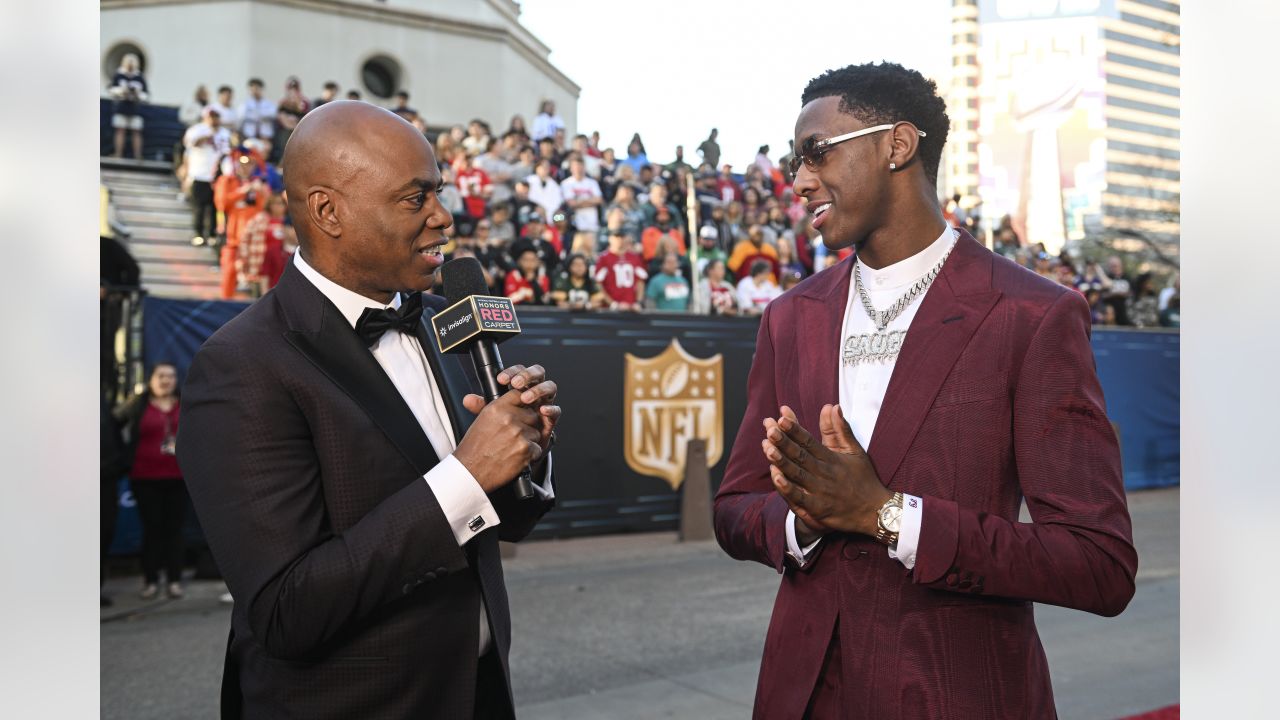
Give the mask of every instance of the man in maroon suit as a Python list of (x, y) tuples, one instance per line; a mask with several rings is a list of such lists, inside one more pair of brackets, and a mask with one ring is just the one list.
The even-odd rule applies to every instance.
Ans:
[[(1089, 310), (1081, 296), (986, 250), (964, 231), (950, 230), (937, 203), (936, 176), (950, 121), (934, 84), (916, 72), (889, 63), (853, 66), (823, 74), (806, 87), (795, 131), (795, 192), (804, 196), (829, 249), (856, 248), (856, 255), (805, 281), (767, 307), (761, 323), (749, 384), (750, 400), (714, 507), (717, 538), (731, 556), (765, 563), (783, 575), (764, 649), (755, 705), (756, 718), (1054, 718), (1051, 679), (1032, 616), (1034, 601), (1114, 616), (1133, 596), (1136, 565), (1116, 437), (1108, 421), (1089, 343)], [(1023, 498), (1034, 522), (1017, 522)]]

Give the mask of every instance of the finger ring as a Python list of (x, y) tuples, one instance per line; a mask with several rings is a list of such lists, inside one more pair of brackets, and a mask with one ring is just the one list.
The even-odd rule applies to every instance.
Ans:
[(554, 447), (557, 443), (558, 440), (556, 431), (553, 429), (550, 434), (549, 439), (549, 447)]

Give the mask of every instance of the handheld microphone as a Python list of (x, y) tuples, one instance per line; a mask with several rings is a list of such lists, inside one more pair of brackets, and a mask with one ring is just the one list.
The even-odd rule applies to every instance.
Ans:
[[(460, 257), (445, 263), (440, 270), (445, 296), (451, 306), (431, 317), (436, 341), (442, 353), (470, 353), (486, 402), (494, 402), (504, 391), (496, 379), (504, 367), (496, 344), (521, 333), (511, 299), (490, 295), (480, 263), (473, 257)], [(534, 496), (531, 470), (526, 466), (514, 482), (517, 498), (526, 499)]]

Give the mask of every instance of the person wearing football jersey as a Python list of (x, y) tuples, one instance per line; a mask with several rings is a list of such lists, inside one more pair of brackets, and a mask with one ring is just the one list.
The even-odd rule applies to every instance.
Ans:
[(628, 248), (629, 240), (622, 232), (612, 232), (608, 239), (608, 251), (597, 260), (595, 278), (609, 299), (609, 308), (616, 310), (640, 310), (648, 274), (641, 256)]
[(586, 310), (598, 307), (608, 302), (595, 280), (591, 277), (586, 257), (580, 254), (574, 254), (568, 259), (565, 270), (560, 273), (553, 284), (551, 298), (557, 306), (573, 310)]

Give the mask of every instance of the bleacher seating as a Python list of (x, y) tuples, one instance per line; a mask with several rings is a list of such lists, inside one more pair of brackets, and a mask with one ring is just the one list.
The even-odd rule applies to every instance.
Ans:
[(118, 221), (131, 235), (124, 243), (140, 265), (142, 285), (151, 295), (190, 299), (215, 299), (219, 297), (219, 278), (217, 256), (209, 247), (192, 247), (191, 209), (181, 194), (178, 182), (167, 164), (153, 161), (118, 160), (104, 157), (101, 162), (101, 182), (108, 192)]

